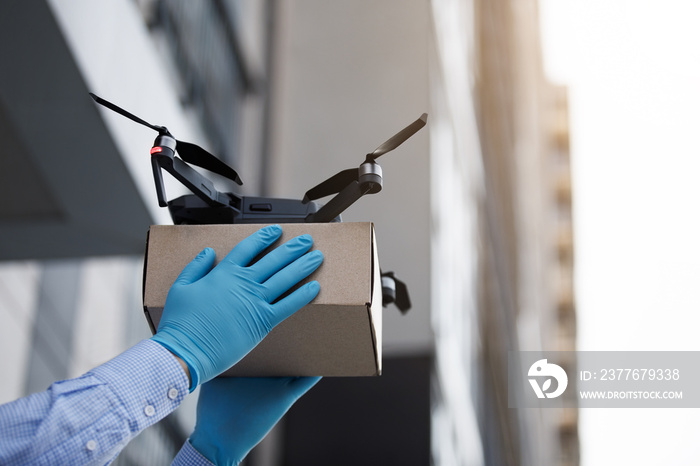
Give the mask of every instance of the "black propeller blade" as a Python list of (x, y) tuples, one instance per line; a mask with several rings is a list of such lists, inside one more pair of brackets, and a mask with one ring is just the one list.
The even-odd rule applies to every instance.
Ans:
[[(358, 169), (348, 169), (340, 172), (312, 188), (306, 192), (303, 201), (305, 203), (311, 200), (319, 199), (326, 196), (341, 192), (350, 182), (358, 180)], [(380, 156), (395, 149), (413, 135), (425, 125), (427, 121), (427, 113), (423, 113), (421, 117), (400, 131), (382, 144), (371, 153), (366, 156), (365, 162), (373, 163)]]
[(371, 153), (367, 155), (367, 161), (373, 161), (382, 155), (395, 149), (408, 139), (424, 126), (426, 125), (428, 116), (427, 113), (423, 113), (420, 118), (415, 121), (400, 131), (382, 144)]
[(243, 185), (242, 181), (236, 171), (216, 157), (200, 147), (194, 144), (177, 140), (176, 149), (184, 161), (208, 170), (212, 172), (220, 175), (233, 181), (239, 185)]
[[(176, 149), (182, 159), (186, 162), (200, 167), (222, 176), (233, 181), (239, 185), (242, 185), (242, 181), (236, 171), (210, 153), (198, 146), (194, 144), (182, 141), (176, 140)], [(157, 131), (161, 135), (172, 136), (165, 126), (161, 126), (153, 125), (127, 111), (104, 99), (92, 93), (89, 94), (95, 101), (95, 102), (135, 122)]]
[(91, 97), (95, 100), (95, 102), (127, 118), (135, 122), (155, 130), (164, 135), (170, 135), (170, 134), (166, 127), (161, 126), (153, 125), (127, 111), (106, 100), (101, 98), (93, 93), (89, 93)]

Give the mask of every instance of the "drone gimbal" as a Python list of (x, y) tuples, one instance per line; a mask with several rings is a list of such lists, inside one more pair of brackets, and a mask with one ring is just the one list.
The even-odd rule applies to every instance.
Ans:
[[(321, 223), (341, 221), (341, 213), (364, 195), (378, 193), (382, 188), (382, 171), (376, 159), (398, 147), (426, 124), (428, 118), (425, 114), (390, 138), (366, 156), (365, 160), (359, 167), (341, 171), (307, 191), (302, 200), (245, 196), (218, 191), (210, 180), (189, 165), (199, 166), (242, 186), (242, 182), (236, 171), (208, 152), (195, 144), (176, 140), (166, 127), (154, 125), (91, 93), (91, 97), (99, 104), (135, 122), (157, 131), (158, 135), (150, 152), (154, 178), (159, 206), (168, 208), (174, 224), (294, 223)], [(404, 314), (411, 306), (406, 285), (394, 276), (393, 272), (382, 273), (383, 305), (394, 302)], [(166, 171), (188, 188), (192, 193), (167, 201), (163, 180), (162, 169)], [(335, 194), (326, 204), (320, 205), (313, 201)]]

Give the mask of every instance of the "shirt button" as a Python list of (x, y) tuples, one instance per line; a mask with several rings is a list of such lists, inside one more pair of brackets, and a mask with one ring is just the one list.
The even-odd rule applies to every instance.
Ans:
[(144, 410), (145, 415), (149, 417), (153, 416), (155, 413), (155, 408), (151, 405), (147, 405)]
[(168, 398), (172, 400), (175, 400), (177, 397), (179, 393), (177, 389), (175, 388), (170, 388), (168, 392)]
[(89, 440), (86, 444), (86, 449), (89, 451), (93, 451), (96, 449), (97, 445), (95, 441), (93, 440)]

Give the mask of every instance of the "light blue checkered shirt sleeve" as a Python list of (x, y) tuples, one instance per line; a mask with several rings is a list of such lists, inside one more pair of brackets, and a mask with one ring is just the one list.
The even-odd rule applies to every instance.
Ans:
[(190, 443), (188, 439), (183, 445), (179, 452), (170, 466), (212, 466), (213, 464), (197, 451)]
[(158, 421), (177, 408), (189, 391), (187, 376), (175, 358), (159, 344), (151, 340), (144, 340), (110, 361), (77, 378), (54, 383), (45, 391), (0, 406), (0, 464), (54, 465), (59, 464), (105, 464), (111, 462), (126, 444), (142, 430)]

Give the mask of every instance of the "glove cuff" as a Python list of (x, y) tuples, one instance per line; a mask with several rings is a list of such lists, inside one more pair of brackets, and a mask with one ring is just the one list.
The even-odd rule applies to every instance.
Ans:
[(191, 393), (198, 387), (201, 378), (198, 370), (191, 355), (181, 348), (176, 345), (171, 345), (167, 338), (163, 338), (162, 332), (160, 332), (150, 338), (151, 340), (156, 342), (181, 359), (186, 363), (189, 371), (190, 383), (189, 392)]

